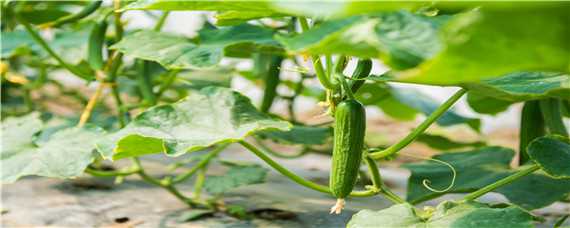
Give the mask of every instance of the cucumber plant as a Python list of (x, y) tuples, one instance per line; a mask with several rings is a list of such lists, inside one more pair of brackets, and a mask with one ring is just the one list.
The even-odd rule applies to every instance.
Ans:
[[(223, 193), (240, 186), (263, 182), (268, 170), (256, 164), (243, 164), (219, 159), (230, 144), (240, 145), (276, 171), (300, 185), (338, 199), (331, 211), (338, 214), (351, 198), (381, 195), (396, 205), (379, 211), (361, 210), (352, 217), (347, 227), (464, 227), (487, 226), (529, 227), (536, 225), (529, 211), (567, 200), (570, 192), (570, 145), (565, 121), (570, 115), (569, 21), (570, 4), (563, 2), (530, 2), (522, 4), (510, 2), (420, 2), (346, 1), (319, 2), (323, 7), (314, 7), (316, 2), (260, 1), (220, 1), (115, 0), (83, 2), (2, 1), (2, 62), (0, 66), (2, 85), (2, 182), (10, 183), (31, 175), (59, 178), (74, 178), (85, 174), (102, 178), (112, 177), (119, 183), (129, 176), (137, 176), (149, 184), (162, 188), (190, 207), (208, 212), (221, 211), (244, 218), (223, 202)], [(518, 103), (522, 103), (518, 150), (481, 143), (458, 142), (426, 132), (434, 123), (444, 127), (462, 124), (480, 133), (481, 122), (478, 118), (466, 117), (452, 110), (455, 103), (466, 95), (468, 105), (479, 114), (495, 115)], [(402, 150), (416, 141), (444, 151), (423, 162), (403, 164), (411, 171), (405, 199), (392, 191), (382, 179), (378, 164), (402, 156)], [(426, 118), (404, 137), (391, 145), (373, 145), (366, 140), (366, 109), (378, 108), (390, 117), (400, 120), (413, 120), (419, 112)], [(321, 185), (295, 174), (271, 157), (295, 159), (308, 153), (320, 153), (332, 156), (329, 186)], [(161, 31), (172, 11), (204, 11), (208, 18), (194, 37), (188, 37)], [(317, 124), (302, 120), (296, 111), (296, 102), (301, 97), (314, 100), (327, 109), (322, 113), (333, 120)], [(396, 87), (397, 83), (456, 87), (457, 91), (441, 104), (415, 90)], [(160, 153), (169, 157), (189, 156), (184, 159), (173, 160), (163, 177), (148, 174), (141, 156)], [(231, 78), (242, 77), (264, 91), (258, 104), (231, 88)], [(123, 14), (142, 11), (156, 22), (151, 28), (130, 29)], [(433, 208), (420, 209), (414, 205), (449, 193), (468, 193), (460, 198), (444, 202)], [(494, 205), (475, 201), (489, 192), (501, 193), (510, 204)], [(299, 145), (299, 153), (287, 154), (276, 151), (266, 144), (270, 140), (278, 144)], [(97, 88), (89, 97), (68, 83), (73, 77)], [(49, 102), (70, 102), (71, 116), (52, 109)], [(218, 176), (208, 174), (208, 168), (214, 163), (228, 166), (228, 173)], [(190, 196), (179, 189), (180, 184), (194, 179), (194, 190)], [(287, 112), (279, 112), (274, 103), (287, 101)], [(239, 61), (253, 61), (251, 69), (237, 67)], [(388, 68), (382, 75), (373, 70), (374, 65)], [(132, 162), (122, 168), (115, 161), (124, 159)], [(366, 186), (357, 185), (358, 179), (365, 180)], [(292, 72), (298, 77), (282, 77)], [(517, 166), (509, 165), (516, 156)], [(357, 66), (348, 74), (350, 64)]]

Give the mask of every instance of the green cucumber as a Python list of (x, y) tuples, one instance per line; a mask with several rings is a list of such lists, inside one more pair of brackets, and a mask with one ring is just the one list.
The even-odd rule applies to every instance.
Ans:
[(264, 77), (265, 81), (264, 93), (260, 107), (260, 111), (264, 112), (268, 112), (272, 105), (277, 95), (277, 88), (280, 83), (280, 67), (283, 60), (283, 56), (268, 56), (268, 58), (272, 58), (270, 59), (269, 66)]
[(365, 78), (369, 76), (370, 73), (372, 68), (372, 61), (369, 59), (360, 59), (357, 64), (356, 69), (355, 69), (351, 78), (352, 79), (349, 84), (353, 93), (356, 93), (359, 88), (365, 83)]
[(337, 204), (331, 209), (331, 213), (340, 213), (344, 205), (344, 198), (350, 194), (356, 182), (359, 169), (362, 157), (366, 124), (366, 118), (364, 106), (356, 100), (349, 99), (341, 102), (337, 106), (335, 112), (334, 135), (334, 140), (332, 162), (332, 167), (330, 179), (330, 189), (332, 193), (337, 199)]
[(558, 99), (553, 98), (544, 99), (539, 101), (540, 109), (542, 113), (544, 120), (546, 126), (550, 134), (556, 134), (568, 137), (568, 131), (564, 124), (562, 110), (562, 102)]
[(87, 54), (87, 61), (92, 68), (96, 70), (102, 70), (105, 64), (104, 63), (103, 56), (105, 36), (107, 25), (106, 21), (103, 20), (99, 23), (95, 24), (90, 34), (89, 39)]
[(526, 163), (530, 160), (529, 156), (526, 151), (528, 144), (535, 139), (542, 136), (546, 135), (545, 129), (545, 125), (543, 117), (539, 105), (539, 101), (528, 101), (524, 103), (524, 105), (521, 114), (519, 136), (519, 164), (521, 165)]
[(103, 2), (104, 1), (98, 0), (91, 2), (87, 5), (80, 11), (75, 14), (70, 15), (62, 17), (53, 22), (47, 23), (50, 26), (54, 27), (58, 27), (64, 24), (71, 23), (79, 20), (88, 16), (94, 12), (100, 7)]

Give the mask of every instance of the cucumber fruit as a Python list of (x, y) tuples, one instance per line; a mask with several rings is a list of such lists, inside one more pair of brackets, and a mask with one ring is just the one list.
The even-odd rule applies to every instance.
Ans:
[(340, 102), (337, 106), (335, 112), (334, 135), (334, 141), (332, 163), (332, 169), (330, 179), (330, 189), (332, 193), (337, 199), (337, 204), (331, 209), (331, 213), (339, 214), (344, 206), (344, 198), (350, 194), (356, 182), (359, 169), (362, 158), (362, 153), (364, 145), (364, 140), (366, 124), (366, 119), (364, 106), (356, 100), (351, 99)]

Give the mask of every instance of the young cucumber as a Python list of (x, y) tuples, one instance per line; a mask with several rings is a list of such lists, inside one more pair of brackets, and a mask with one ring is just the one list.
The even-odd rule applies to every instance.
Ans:
[(365, 133), (366, 123), (365, 109), (362, 104), (355, 100), (345, 100), (338, 104), (335, 111), (334, 136), (334, 141), (332, 163), (332, 167), (330, 179), (330, 189), (332, 193), (337, 199), (336, 205), (331, 208), (331, 213), (339, 214), (344, 206), (344, 198), (350, 194), (355, 184), (361, 161)]
[(539, 105), (539, 101), (534, 100), (525, 102), (521, 114), (520, 128), (519, 135), (519, 164), (522, 165), (526, 163), (530, 160), (529, 156), (526, 150), (527, 147), (530, 142), (539, 137), (544, 136), (546, 132), (544, 120)]
[(89, 37), (89, 41), (87, 53), (87, 61), (92, 68), (96, 70), (102, 70), (104, 66), (104, 62), (103, 58), (105, 35), (107, 27), (107, 22), (104, 20), (99, 23), (95, 24), (91, 32)]
[(280, 83), (280, 70), (281, 64), (284, 58), (280, 56), (267, 56), (270, 60), (268, 68), (265, 75), (265, 84), (264, 93), (261, 104), (260, 109), (263, 112), (268, 112), (270, 109), (277, 95), (277, 88)]
[(82, 10), (75, 14), (68, 15), (60, 18), (55, 21), (46, 24), (41, 27), (43, 27), (47, 26), (52, 27), (58, 27), (65, 24), (75, 22), (79, 20), (88, 16), (94, 12), (102, 5), (103, 1), (101, 0), (94, 0), (96, 1), (92, 1), (85, 6)]

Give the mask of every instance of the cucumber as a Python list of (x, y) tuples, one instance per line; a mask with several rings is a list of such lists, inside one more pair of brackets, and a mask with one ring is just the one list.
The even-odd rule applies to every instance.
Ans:
[(359, 169), (362, 157), (366, 124), (366, 118), (364, 106), (356, 100), (349, 99), (341, 102), (337, 106), (335, 112), (334, 135), (334, 140), (332, 162), (332, 167), (330, 179), (330, 189), (332, 193), (337, 199), (336, 205), (330, 210), (338, 215), (344, 206), (344, 198), (350, 194), (356, 182)]
[(95, 24), (90, 34), (89, 39), (87, 54), (87, 61), (92, 68), (96, 70), (102, 70), (104, 66), (103, 53), (104, 49), (103, 47), (105, 39), (105, 35), (107, 27), (107, 24), (105, 20), (103, 20), (99, 23)]
[(568, 130), (566, 128), (564, 124), (562, 110), (562, 104), (560, 100), (553, 98), (546, 98), (548, 99), (539, 100), (540, 109), (542, 113), (544, 119), (545, 125), (548, 130), (549, 134), (556, 134), (561, 135), (567, 137), (569, 136)]
[(371, 71), (372, 67), (372, 61), (369, 59), (360, 59), (357, 64), (356, 69), (355, 69), (351, 78), (352, 79), (349, 84), (353, 93), (356, 93), (358, 90), (365, 82), (364, 78), (368, 77)]
[(260, 111), (264, 112), (268, 112), (272, 105), (277, 95), (277, 88), (280, 82), (280, 67), (284, 57), (278, 56), (267, 57), (271, 58), (268, 69), (265, 75), (265, 85), (264, 92), (262, 100), (260, 107)]
[(79, 20), (88, 16), (94, 12), (102, 5), (103, 1), (101, 0), (95, 0), (97, 1), (93, 1), (88, 4), (80, 11), (75, 14), (70, 15), (66, 16), (60, 18), (55, 21), (48, 23), (47, 24), (52, 27), (58, 27), (65, 24), (74, 22)]
[(521, 113), (519, 137), (520, 138), (519, 145), (519, 164), (522, 165), (528, 162), (530, 159), (526, 149), (529, 143), (535, 139), (542, 136), (546, 134), (544, 121), (539, 104), (539, 101), (528, 101), (525, 102)]

